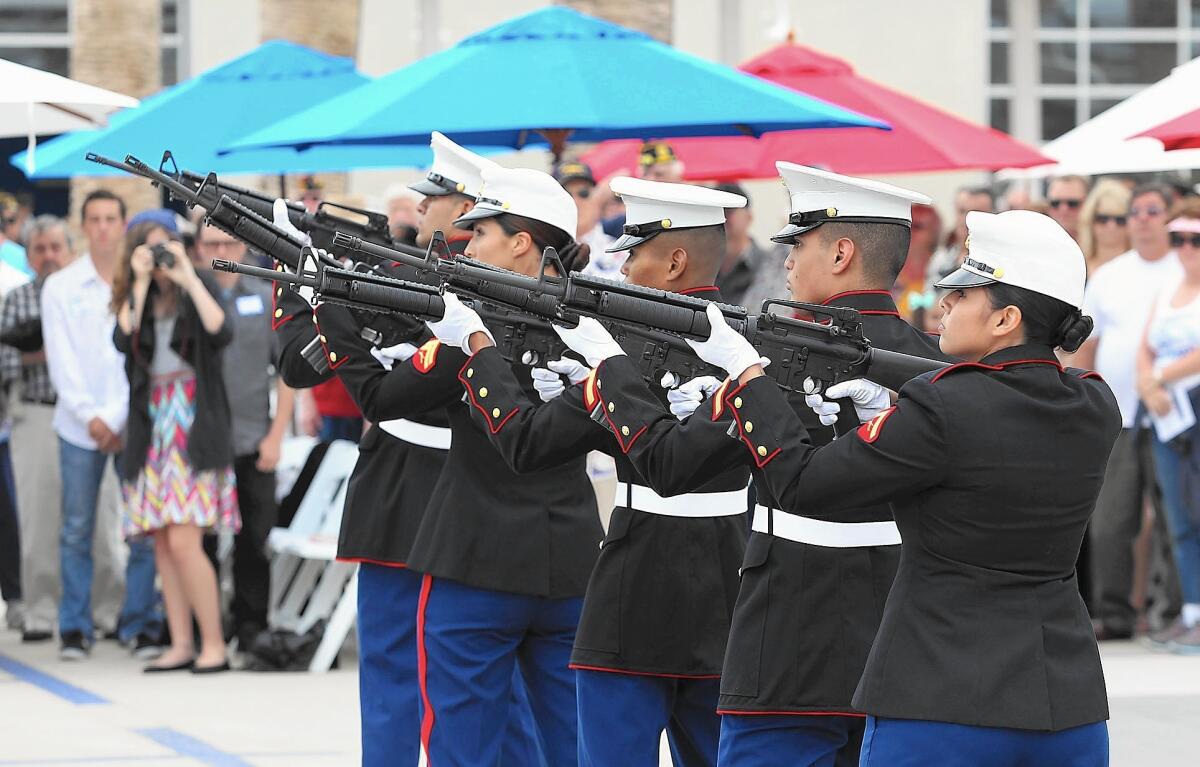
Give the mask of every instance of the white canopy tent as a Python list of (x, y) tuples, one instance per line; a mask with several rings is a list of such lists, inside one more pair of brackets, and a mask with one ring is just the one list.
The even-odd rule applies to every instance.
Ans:
[(137, 106), (139, 101), (131, 97), (0, 58), (0, 137), (28, 136), (29, 144), (26, 166), (27, 173), (34, 171), (34, 150), (37, 134), (50, 134), (103, 126), (109, 114), (117, 109)]
[(1200, 148), (1166, 152), (1157, 139), (1129, 137), (1200, 107), (1200, 57), (1173, 69), (1170, 75), (1128, 98), (1042, 147), (1040, 151), (1058, 162), (1021, 169), (1005, 169), (997, 174), (1000, 179), (1030, 179), (1069, 174), (1086, 175), (1145, 172), (1200, 168)]

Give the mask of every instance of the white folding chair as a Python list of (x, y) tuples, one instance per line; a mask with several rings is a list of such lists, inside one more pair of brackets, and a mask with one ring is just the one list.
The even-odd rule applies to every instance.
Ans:
[[(346, 484), (357, 458), (357, 444), (340, 439), (329, 446), (288, 528), (274, 528), (268, 536), (267, 547), (273, 553), (269, 618), (270, 625), (294, 623), (298, 619), (299, 611), (308, 595), (303, 584), (293, 584), (304, 561), (303, 553), (313, 535), (321, 531), (331, 513), (339, 526)], [(289, 602), (290, 614), (280, 612), (284, 603), (291, 595), (294, 585), (300, 585), (302, 592)], [(310, 589), (315, 575), (306, 586)]]

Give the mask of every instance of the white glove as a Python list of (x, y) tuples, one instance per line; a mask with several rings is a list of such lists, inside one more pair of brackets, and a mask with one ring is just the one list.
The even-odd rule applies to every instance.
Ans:
[(668, 391), (667, 396), (672, 414), (682, 421), (691, 415), (699, 406), (704, 398), (712, 395), (720, 386), (722, 382), (713, 376), (700, 376), (686, 382), (677, 388)]
[(561, 377), (565, 375), (572, 385), (577, 384), (588, 376), (590, 369), (572, 359), (564, 358), (547, 363), (547, 368), (531, 368), (531, 375), (535, 388), (544, 402), (548, 402), (562, 394), (565, 388)]
[(483, 332), (494, 344), (494, 338), (476, 312), (462, 303), (458, 296), (452, 293), (444, 293), (443, 298), (446, 312), (440, 321), (425, 321), (431, 331), (446, 345), (459, 348), (469, 352), (468, 339), (474, 332)]
[(706, 310), (711, 329), (709, 338), (704, 341), (695, 341), (687, 339), (688, 344), (702, 360), (726, 370), (731, 378), (736, 379), (748, 368), (759, 363), (760, 355), (749, 342), (729, 326), (721, 312), (716, 305), (710, 303)]
[(411, 358), (417, 351), (417, 347), (410, 343), (405, 342), (388, 347), (380, 348), (372, 347), (370, 353), (386, 370), (390, 371), (396, 361), (404, 362)]
[(830, 386), (823, 394), (814, 394), (806, 395), (805, 402), (818, 416), (822, 424), (831, 425), (835, 423), (837, 414), (840, 413), (840, 406), (832, 400), (850, 398), (854, 404), (859, 420), (865, 423), (892, 405), (891, 392), (884, 387), (865, 379), (854, 379)]
[(621, 347), (598, 321), (590, 317), (581, 317), (577, 328), (568, 328), (552, 324), (555, 331), (568, 347), (584, 358), (590, 366), (595, 367), (608, 358), (626, 354)]
[(288, 217), (288, 208), (285, 200), (278, 198), (274, 200), (272, 213), (273, 224), (299, 239), (307, 245), (312, 245), (311, 237), (298, 230), (290, 221)]

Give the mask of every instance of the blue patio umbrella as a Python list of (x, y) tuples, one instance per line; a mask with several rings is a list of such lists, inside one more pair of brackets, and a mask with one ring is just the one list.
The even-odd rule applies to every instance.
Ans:
[(558, 154), (566, 141), (686, 136), (759, 135), (766, 131), (859, 126), (887, 128), (886, 124), (678, 50), (641, 33), (561, 7), (551, 6), (504, 22), (404, 68), (231, 142), (232, 157), (244, 150), (261, 147), (423, 143), (436, 128), (462, 144), (484, 144), (522, 148), (530, 142), (548, 140)]
[[(368, 83), (370, 79), (356, 70), (350, 59), (328, 55), (285, 41), (270, 41), (233, 60), (147, 98), (137, 107), (114, 114), (106, 128), (67, 133), (38, 146), (36, 178), (118, 175), (122, 172), (84, 160), (87, 151), (122, 159), (128, 153), (155, 165), (165, 149), (172, 151), (181, 167), (199, 172), (238, 173), (277, 173), (331, 171), (368, 167), (425, 166), (433, 159), (428, 146), (384, 147), (323, 147), (305, 152), (287, 148), (261, 149), (233, 155), (218, 156), (217, 150), (241, 136), (329, 98)], [(24, 151), (12, 156), (11, 163), (24, 169)]]

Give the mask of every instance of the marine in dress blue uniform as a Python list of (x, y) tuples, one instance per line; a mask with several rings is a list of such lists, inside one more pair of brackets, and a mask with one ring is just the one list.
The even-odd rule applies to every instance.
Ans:
[[(463, 381), (475, 417), (512, 469), (523, 472), (544, 470), (598, 449), (616, 460), (617, 493), (610, 525), (589, 583), (570, 665), (576, 670), (580, 766), (605, 767), (657, 763), (663, 731), (678, 767), (711, 767), (716, 764), (720, 726), (717, 709), (720, 670), (747, 533), (748, 468), (739, 462), (714, 472), (690, 493), (652, 490), (623, 453), (631, 437), (614, 425), (611, 410), (595, 420), (595, 389), (581, 381), (544, 403), (533, 401), (483, 333), (475, 336)], [(620, 177), (610, 183), (626, 204), (628, 234), (612, 248), (632, 251), (623, 269), (630, 283), (720, 301), (719, 292), (711, 286), (723, 258), (725, 209), (744, 206), (743, 197), (701, 187)], [(489, 186), (489, 195), (509, 204), (505, 212), (537, 211), (536, 201)], [(464, 307), (444, 343), (460, 345), (463, 322), (481, 323)], [(666, 391), (656, 386), (658, 399), (666, 406)], [(500, 422), (492, 412), (513, 414)]]
[[(412, 419), (426, 413), (444, 413), (452, 432), (450, 452), (419, 527), (407, 563), (409, 568), (423, 574), (417, 610), (417, 644), (422, 706), (421, 736), (431, 763), (441, 765), (500, 764), (509, 714), (515, 669), (524, 683), (547, 764), (572, 764), (576, 753), (574, 685), (567, 666), (585, 584), (602, 534), (592, 489), (581, 457), (552, 470), (518, 476), (505, 463), (471, 415), (459, 383), (467, 356), (431, 338), (406, 362), (387, 371), (363, 361), (364, 343), (349, 332), (328, 336), (331, 361), (369, 420)], [(578, 217), (572, 199), (550, 178), (534, 171), (506, 171), (543, 177), (560, 193), (555, 221), (562, 219), (560, 247), (572, 239), (568, 229)], [(328, 315), (341, 307), (321, 306), (316, 313), (323, 329)], [(529, 381), (529, 367), (515, 364), (517, 378)], [(505, 170), (488, 166), (483, 176), (503, 178)]]
[[(851, 705), (851, 696), (863, 669), (899, 559), (899, 535), (886, 504), (868, 504), (834, 520), (819, 511), (795, 518), (780, 511), (759, 476), (754, 483), (757, 502), (723, 669), (719, 707), (722, 717), (720, 762), (731, 765), (855, 765), (865, 717)], [(795, 246), (787, 261), (789, 286), (797, 300), (856, 308), (861, 314), (865, 333), (878, 347), (925, 357), (940, 357), (935, 340), (903, 322), (887, 289), (906, 257), (910, 205), (928, 198), (896, 187), (780, 163), (780, 170), (791, 196), (793, 221), (775, 237)], [(741, 448), (727, 436), (734, 423), (723, 398), (726, 384), (686, 423), (661, 418), (629, 445), (627, 455), (652, 487), (690, 487), (721, 467), (746, 461)], [(593, 380), (604, 407), (632, 415), (650, 409), (663, 413), (626, 358), (617, 355), (601, 363)], [(834, 435), (795, 394), (788, 401), (819, 444), (828, 443)], [(841, 219), (854, 227), (828, 226), (817, 239), (817, 212), (822, 220)]]
[[(364, 435), (355, 467), (349, 479), (337, 551), (338, 560), (359, 563), (357, 581), (361, 741), (363, 766), (418, 763), (421, 720), (417, 641), (417, 612), (423, 576), (406, 565), (420, 522), (442, 470), (452, 438), (443, 412), (434, 412), (378, 423)], [(342, 307), (327, 307), (317, 327), (310, 306), (295, 294), (277, 287), (276, 292), (289, 306), (279, 320), (301, 313), (305, 317), (291, 326), (297, 350), (314, 343), (326, 377), (337, 374), (350, 359), (348, 352), (330, 357), (330, 338), (355, 338), (354, 363), (387, 368), (407, 361), (429, 334), (422, 323), (353, 312)], [(435, 132), (431, 141), (435, 160), (426, 178), (412, 187), (428, 197), (456, 196), (469, 206), (482, 185), (481, 167), (490, 163)], [(502, 763), (507, 766), (544, 764), (522, 687), (516, 687)], [(386, 330), (391, 346), (374, 350), (365, 338), (385, 330), (380, 323), (391, 323)], [(451, 249), (461, 252), (466, 232), (449, 231)], [(298, 376), (309, 377), (314, 369), (310, 363), (298, 362)]]
[(1076, 582), (1075, 563), (1121, 421), (1112, 392), (1096, 373), (1060, 367), (1053, 347), (1075, 350), (1091, 331), (1091, 321), (1080, 313), (1085, 276), (1084, 255), (1066, 232), (1049, 218), (1024, 210), (1001, 214), (969, 213), (969, 242), (964, 264), (938, 285), (948, 290), (941, 347), (970, 361), (909, 381), (895, 405), (878, 409), (879, 387), (864, 382), (853, 403), (878, 411), (851, 435), (818, 448), (775, 385), (762, 375), (753, 350), (716, 315), (711, 339), (693, 346), (704, 359), (725, 368), (740, 384), (723, 397), (737, 424), (737, 437), (780, 509), (789, 514), (833, 513), (869, 503), (891, 502), (902, 540), (900, 568), (852, 704), (869, 715), (861, 765), (1107, 766), (1107, 702), (1098, 649)]

